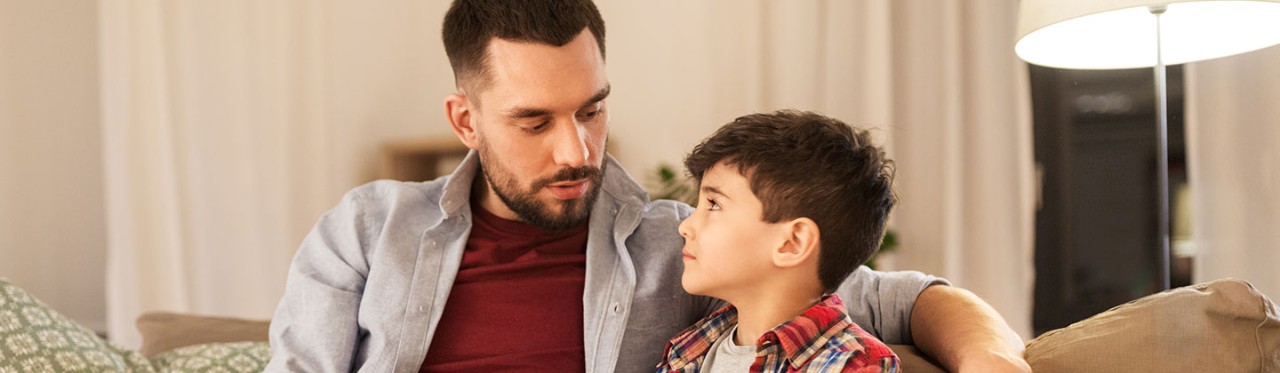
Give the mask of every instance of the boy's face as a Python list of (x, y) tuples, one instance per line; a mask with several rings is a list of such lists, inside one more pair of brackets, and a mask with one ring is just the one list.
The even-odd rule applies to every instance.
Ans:
[(751, 190), (748, 179), (721, 161), (704, 173), (700, 186), (698, 203), (695, 212), (679, 225), (679, 232), (685, 239), (682, 284), (688, 293), (717, 297), (731, 302), (742, 294), (751, 294), (755, 285), (767, 280), (765, 276), (773, 267), (771, 252), (786, 241), (785, 224), (764, 222), (762, 204)]

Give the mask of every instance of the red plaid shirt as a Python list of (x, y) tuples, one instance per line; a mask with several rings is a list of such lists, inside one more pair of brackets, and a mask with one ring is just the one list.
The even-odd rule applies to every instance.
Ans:
[[(840, 298), (832, 293), (797, 317), (768, 331), (756, 341), (757, 353), (749, 372), (852, 372), (863, 373), (882, 372), (899, 372), (899, 359), (886, 345), (851, 322)], [(657, 372), (696, 372), (700, 370), (711, 346), (737, 323), (736, 308), (727, 305), (686, 329), (668, 343), (663, 362), (657, 366)]]

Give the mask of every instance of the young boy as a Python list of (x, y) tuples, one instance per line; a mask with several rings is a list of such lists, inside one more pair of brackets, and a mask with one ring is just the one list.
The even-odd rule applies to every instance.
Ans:
[(840, 298), (833, 293), (841, 282), (879, 248), (887, 216), (896, 200), (891, 191), (892, 163), (863, 130), (856, 131), (839, 121), (809, 112), (783, 111), (739, 117), (696, 146), (684, 163), (699, 186), (699, 201), (693, 214), (678, 227), (685, 240), (682, 285), (687, 292), (719, 298), (731, 303), (677, 335), (668, 344), (658, 371), (759, 372), (898, 372), (899, 360), (886, 345), (850, 322)]

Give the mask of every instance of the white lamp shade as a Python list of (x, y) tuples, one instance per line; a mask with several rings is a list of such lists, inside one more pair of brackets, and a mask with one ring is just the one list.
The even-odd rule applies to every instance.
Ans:
[(1018, 35), (1015, 51), (1018, 56), (1029, 63), (1051, 67), (1081, 69), (1112, 69), (1156, 66), (1156, 17), (1148, 10), (1151, 5), (1167, 5), (1167, 10), (1160, 16), (1164, 63), (1170, 65), (1215, 58), (1260, 49), (1280, 43), (1280, 0), (1234, 1), (1230, 0), (1168, 1), (1138, 0), (1021, 0)]

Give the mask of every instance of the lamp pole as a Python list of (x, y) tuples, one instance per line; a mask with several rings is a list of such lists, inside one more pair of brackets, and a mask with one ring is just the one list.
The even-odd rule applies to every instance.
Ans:
[(1161, 16), (1168, 8), (1163, 5), (1149, 6), (1149, 11), (1155, 17), (1156, 39), (1156, 63), (1154, 67), (1154, 77), (1156, 100), (1158, 154), (1157, 158), (1158, 200), (1158, 229), (1159, 235), (1158, 272), (1161, 291), (1171, 289), (1170, 250), (1170, 212), (1168, 164), (1168, 128), (1167, 85), (1166, 67), (1163, 60), (1162, 49)]

